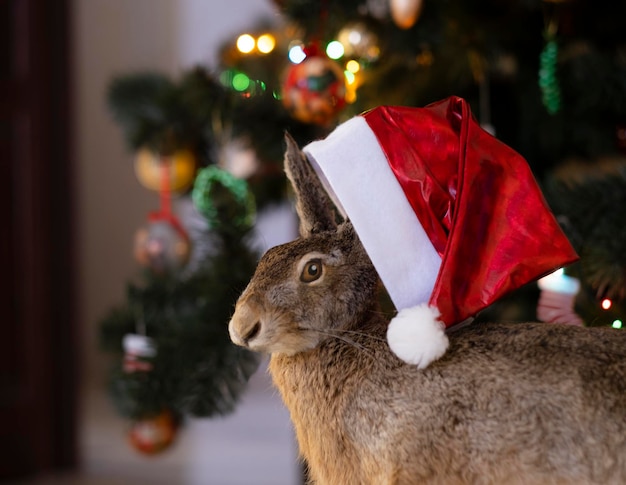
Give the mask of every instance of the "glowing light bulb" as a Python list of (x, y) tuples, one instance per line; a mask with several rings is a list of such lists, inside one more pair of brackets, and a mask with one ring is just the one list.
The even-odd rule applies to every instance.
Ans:
[(609, 310), (612, 306), (612, 302), (610, 299), (606, 298), (604, 299), (603, 299), (601, 303), (601, 307), (605, 310)]
[(274, 37), (270, 34), (263, 34), (258, 38), (256, 42), (257, 48), (262, 54), (267, 54), (273, 51), (275, 47), (276, 43)]
[(345, 73), (344, 74), (346, 81), (347, 84), (350, 85), (354, 83), (356, 79), (354, 73), (353, 73), (348, 70), (347, 70), (343, 72)]
[(242, 73), (238, 73), (233, 76), (232, 83), (233, 88), (238, 91), (242, 92), (246, 90), (250, 85), (250, 78), (246, 75)]
[(345, 51), (343, 44), (338, 41), (332, 41), (327, 45), (326, 52), (327, 56), (332, 59), (340, 59), (344, 55)]
[(614, 320), (612, 324), (612, 327), (617, 329), (621, 329), (622, 327), (622, 321), (620, 320)]
[(246, 54), (252, 52), (256, 44), (255, 40), (251, 35), (247, 34), (243, 34), (238, 37), (236, 43), (237, 49), (242, 53)]
[(301, 45), (297, 45), (292, 47), (289, 49), (288, 57), (289, 59), (292, 63), (297, 64), (301, 63), (306, 57), (306, 55)]
[(352, 73), (357, 73), (360, 69), (360, 63), (355, 60), (351, 60), (346, 63), (346, 70)]

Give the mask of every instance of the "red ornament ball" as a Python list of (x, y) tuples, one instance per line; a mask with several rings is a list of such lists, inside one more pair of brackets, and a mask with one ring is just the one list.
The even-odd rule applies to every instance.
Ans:
[(136, 231), (134, 245), (134, 254), (136, 261), (156, 274), (165, 274), (181, 270), (189, 260), (191, 249), (190, 243), (181, 228), (176, 225), (174, 220), (156, 218), (148, 221), (147, 225)]
[(135, 421), (132, 425), (128, 433), (129, 442), (133, 448), (142, 453), (149, 455), (157, 454), (167, 449), (174, 442), (178, 429), (178, 424), (177, 420), (171, 412), (166, 410), (155, 416), (149, 417)]
[(282, 92), (282, 100), (285, 107), (295, 119), (305, 123), (312, 123), (322, 125), (329, 124), (345, 106), (345, 96), (346, 92), (345, 77), (339, 65), (327, 57), (320, 55), (312, 55), (305, 58), (301, 63), (292, 65), (287, 70)]

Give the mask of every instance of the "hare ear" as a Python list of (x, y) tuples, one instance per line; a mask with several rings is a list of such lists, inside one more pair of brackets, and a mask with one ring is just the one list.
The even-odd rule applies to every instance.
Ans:
[(306, 237), (312, 234), (333, 229), (337, 226), (333, 212), (330, 208), (331, 202), (318, 177), (311, 166), (305, 155), (299, 148), (297, 144), (289, 134), (285, 133), (286, 150), (285, 155), (285, 172), (293, 187), (296, 197), (296, 208), (300, 221), (300, 236)]

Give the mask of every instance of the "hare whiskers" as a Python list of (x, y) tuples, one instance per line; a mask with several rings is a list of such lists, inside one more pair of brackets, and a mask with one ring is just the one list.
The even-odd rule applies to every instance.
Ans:
[(356, 331), (352, 330), (342, 329), (334, 329), (335, 331), (344, 333), (348, 333), (357, 336), (363, 337), (367, 339), (374, 340), (382, 342), (386, 342), (386, 339), (384, 338), (379, 337), (363, 332)]
[(299, 326), (298, 329), (317, 333), (340, 340), (356, 348), (373, 357), (373, 354), (364, 346), (346, 337), (337, 334), (328, 330), (324, 330), (313, 328)]

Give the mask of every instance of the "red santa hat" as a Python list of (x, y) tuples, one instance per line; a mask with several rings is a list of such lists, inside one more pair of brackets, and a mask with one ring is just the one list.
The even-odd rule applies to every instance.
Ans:
[(308, 144), (304, 150), (333, 201), (344, 216), (350, 219), (399, 313), (390, 323), (387, 334), (389, 345), (399, 358), (422, 368), (445, 353), (448, 344), (445, 329), (466, 321), (504, 295), (578, 258), (548, 207), (524, 158), (482, 129), (475, 120), (466, 101), (457, 97), (451, 97), (423, 108), (381, 106), (339, 125), (326, 139)]

